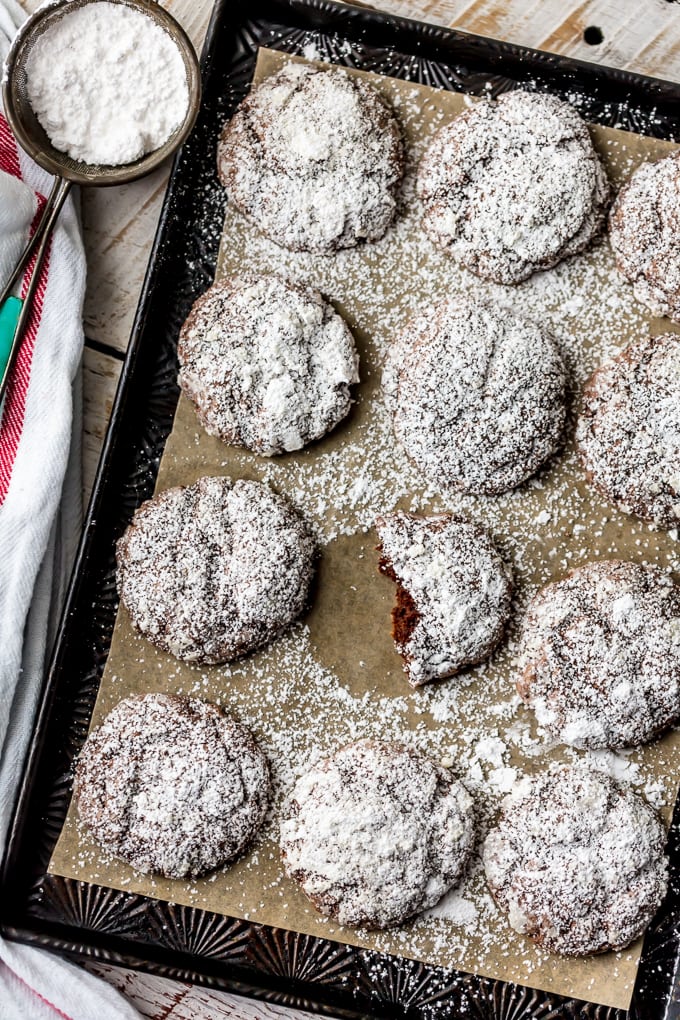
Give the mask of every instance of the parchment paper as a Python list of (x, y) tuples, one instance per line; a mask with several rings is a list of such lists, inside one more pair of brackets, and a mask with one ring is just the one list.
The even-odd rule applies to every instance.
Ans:
[[(121, 609), (92, 722), (95, 726), (118, 701), (131, 693), (158, 690), (190, 694), (219, 702), (252, 727), (271, 758), (276, 785), (275, 804), (265, 833), (246, 857), (227, 870), (190, 883), (148, 878), (101, 853), (81, 827), (72, 806), (49, 868), (56, 874), (211, 910), (623, 1008), (629, 1005), (641, 947), (575, 962), (549, 957), (513, 931), (491, 904), (476, 861), (462, 890), (450, 896), (434, 915), (380, 936), (338, 928), (318, 915), (281, 871), (276, 842), (276, 815), (282, 795), (308, 763), (348, 741), (369, 735), (408, 740), (461, 771), (486, 805), (487, 825), (502, 795), (516, 777), (557, 760), (584, 756), (546, 743), (513, 693), (517, 621), (535, 587), (590, 559), (615, 556), (660, 564), (678, 574), (677, 535), (658, 532), (606, 506), (584, 484), (569, 441), (565, 452), (517, 492), (495, 499), (437, 495), (428, 490), (394, 445), (379, 393), (380, 364), (389, 343), (416, 308), (452, 293), (479, 291), (550, 324), (573, 374), (575, 391), (597, 363), (642, 333), (673, 330), (667, 321), (653, 321), (616, 275), (607, 241), (599, 241), (589, 252), (514, 289), (486, 285), (433, 250), (419, 229), (411, 172), (433, 130), (471, 102), (463, 96), (351, 70), (373, 81), (394, 105), (405, 132), (411, 158), (400, 218), (383, 242), (331, 257), (290, 254), (262, 238), (230, 208), (226, 216), (218, 276), (256, 268), (310, 282), (331, 298), (353, 328), (361, 356), (362, 381), (350, 420), (309, 450), (268, 461), (230, 448), (203, 433), (189, 404), (182, 398), (159, 471), (157, 490), (213, 473), (264, 479), (291, 496), (317, 527), (323, 547), (314, 604), (305, 619), (272, 647), (229, 667), (191, 667), (157, 651), (134, 632)], [(519, 590), (509, 640), (490, 662), (450, 681), (410, 692), (389, 635), (394, 586), (377, 573), (376, 536), (369, 528), (376, 512), (397, 506), (427, 511), (449, 507), (488, 522), (513, 566)], [(678, 735), (674, 732), (630, 756), (593, 755), (595, 765), (635, 782), (670, 815), (680, 758)], [(592, 136), (615, 184), (642, 161), (665, 154), (673, 145), (595, 126)], [(270, 75), (289, 57), (264, 49), (259, 56), (256, 79)]]

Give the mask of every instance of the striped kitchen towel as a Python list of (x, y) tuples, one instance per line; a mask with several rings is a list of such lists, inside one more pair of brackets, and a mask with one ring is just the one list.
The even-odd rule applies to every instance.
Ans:
[[(79, 443), (71, 440), (80, 436), (80, 366), (83, 343), (82, 308), (85, 285), (85, 260), (74, 200), (68, 200), (63, 210), (41, 273), (33, 311), (0, 413), (0, 849), (4, 844), (45, 667), (45, 660), (79, 532), (81, 475)], [(70, 963), (42, 951), (0, 940), (0, 1017), (4, 1020), (32, 1020), (48, 1016), (87, 1020), (134, 1020), (139, 1014), (110, 986)], [(7, 278), (44, 203), (51, 181), (18, 147), (4, 119), (0, 115), (0, 281)], [(14, 0), (0, 0), (0, 59), (4, 59), (12, 37), (25, 14)]]

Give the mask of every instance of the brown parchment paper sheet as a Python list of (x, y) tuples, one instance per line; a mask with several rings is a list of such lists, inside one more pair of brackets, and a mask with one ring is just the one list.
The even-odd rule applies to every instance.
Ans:
[[(358, 402), (348, 422), (310, 449), (270, 461), (227, 447), (202, 432), (190, 405), (182, 398), (160, 467), (157, 489), (191, 482), (205, 473), (263, 478), (290, 495), (331, 539), (323, 544), (314, 604), (301, 626), (271, 647), (232, 666), (208, 668), (183, 665), (152, 647), (132, 630), (125, 610), (120, 611), (92, 722), (95, 726), (118, 701), (132, 693), (156, 690), (192, 694), (224, 704), (254, 729), (272, 759), (278, 799), (307, 760), (363, 735), (408, 736), (425, 751), (450, 758), (465, 773), (490, 775), (498, 765), (526, 773), (571, 753), (530, 739), (521, 746), (507, 735), (532, 725), (530, 715), (513, 701), (514, 635), (489, 664), (470, 671), (467, 685), (454, 681), (410, 692), (389, 637), (393, 584), (378, 575), (374, 533), (366, 529), (374, 508), (371, 500), (357, 513), (347, 493), (361, 505), (364, 482), (394, 464), (398, 481), (386, 481), (380, 510), (394, 505), (462, 509), (491, 525), (514, 567), (518, 583), (517, 615), (537, 586), (587, 560), (615, 555), (679, 570), (676, 539), (605, 507), (584, 485), (569, 442), (564, 454), (517, 492), (496, 500), (437, 496), (429, 492), (391, 443), (379, 395), (379, 363), (400, 324), (418, 305), (456, 291), (487, 291), (526, 313), (546, 316), (563, 347), (578, 387), (595, 365), (641, 333), (673, 330), (668, 321), (654, 321), (616, 277), (608, 244), (602, 240), (584, 255), (513, 290), (486, 285), (456, 266), (421, 239), (412, 188), (407, 185), (400, 222), (384, 241), (331, 258), (287, 253), (262, 238), (230, 208), (227, 213), (217, 276), (252, 268), (280, 272), (314, 284), (331, 298), (353, 327), (362, 360)], [(465, 886), (465, 907), (480, 914), (466, 929), (458, 915), (428, 918), (396, 932), (374, 935), (339, 928), (317, 915), (300, 892), (281, 874), (275, 838), (275, 816), (253, 850), (229, 869), (190, 883), (145, 877), (100, 852), (79, 824), (72, 804), (50, 866), (52, 873), (410, 957), (622, 1008), (628, 1007), (637, 970), (640, 944), (623, 953), (573, 961), (551, 958), (513, 932), (490, 904), (478, 867)], [(371, 80), (393, 103), (404, 129), (412, 168), (435, 128), (471, 102), (462, 96), (372, 74), (348, 72)], [(674, 799), (680, 754), (678, 735), (674, 732), (619, 762), (662, 791), (667, 819)], [(594, 139), (615, 184), (641, 162), (667, 153), (673, 145), (616, 130), (593, 127)], [(288, 56), (262, 49), (255, 78), (272, 74)], [(489, 733), (508, 752), (501, 762), (483, 742)]]

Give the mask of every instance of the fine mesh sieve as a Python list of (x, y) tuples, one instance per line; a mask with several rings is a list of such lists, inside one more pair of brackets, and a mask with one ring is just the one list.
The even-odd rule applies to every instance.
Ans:
[[(72, 184), (88, 186), (110, 186), (128, 183), (153, 171), (184, 142), (191, 130), (198, 114), (201, 96), (200, 71), (196, 54), (188, 37), (177, 21), (154, 0), (105, 0), (134, 9), (145, 15), (171, 36), (179, 51), (186, 71), (189, 99), (187, 111), (182, 123), (160, 147), (127, 164), (112, 166), (80, 162), (54, 147), (28, 101), (26, 66), (28, 56), (37, 39), (61, 18), (86, 5), (101, 0), (57, 0), (41, 7), (22, 25), (6, 58), (2, 90), (5, 115), (18, 143), (38, 165), (56, 177), (39, 223), (0, 295), (0, 401), (2, 401), (28, 316), (42, 260), (59, 213)], [(12, 296), (12, 291), (34, 254), (35, 258), (32, 275), (23, 298)]]

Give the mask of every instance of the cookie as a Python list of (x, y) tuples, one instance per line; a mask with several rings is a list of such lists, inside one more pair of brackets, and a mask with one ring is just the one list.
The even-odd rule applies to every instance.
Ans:
[(79, 756), (75, 774), (74, 793), (80, 817), (99, 845), (141, 873), (157, 873), (173, 879), (192, 878), (226, 865), (242, 853), (264, 821), (270, 793), (270, 777), (267, 761), (249, 731), (216, 705), (194, 699), (156, 693), (129, 697), (119, 703), (89, 735)]
[(680, 589), (659, 568), (618, 561), (600, 561), (571, 571), (565, 578), (543, 588), (530, 603), (522, 632), (523, 671), (517, 685), (521, 698), (535, 711), (538, 722), (556, 739), (572, 746), (595, 749), (634, 746), (647, 742), (680, 719)]
[(269, 456), (299, 449), (329, 432), (347, 415), (352, 404), (350, 387), (358, 381), (358, 358), (350, 328), (317, 291), (271, 276), (243, 278), (216, 283), (197, 300), (178, 337), (179, 385), (195, 406), (200, 422), (209, 434), (258, 454)]
[(500, 821), (487, 837), (483, 847), (483, 860), (487, 883), (498, 906), (507, 913), (510, 926), (550, 952), (575, 957), (625, 948), (643, 934), (664, 898), (667, 887), (668, 860), (664, 853), (666, 832), (657, 814), (642, 798), (607, 775), (579, 766), (562, 766), (545, 771), (517, 785), (518, 789), (505, 800)]
[(392, 634), (410, 684), (415, 687), (432, 680), (446, 678), (487, 658), (499, 642), (510, 614), (512, 591), (511, 576), (486, 529), (448, 514), (420, 517), (400, 511), (376, 519), (376, 527), (380, 540), (380, 571), (397, 583), (397, 598), (392, 614)]
[(306, 524), (286, 499), (259, 482), (206, 476), (190, 486), (167, 489), (140, 506), (117, 546), (117, 582), (119, 594), (136, 628), (157, 647), (183, 660), (211, 664), (229, 661), (273, 640), (295, 620), (305, 607), (312, 577), (315, 546)]
[(609, 235), (619, 271), (628, 282), (632, 284), (635, 296), (657, 316), (666, 316), (680, 323), (680, 152), (675, 152), (663, 158), (641, 165), (619, 193), (612, 207), (609, 218)]
[(585, 249), (603, 225), (609, 190), (606, 174), (594, 149), (587, 126), (573, 107), (553, 96), (513, 90), (494, 101), (478, 102), (436, 133), (423, 158), (418, 171), (417, 190), (424, 206), (423, 227), (434, 243), (481, 278), (503, 284), (515, 284)]
[(566, 372), (559, 352), (551, 336), (541, 327), (491, 303), (450, 299), (414, 318), (389, 353), (383, 376), (383, 386), (389, 407), (393, 410), (395, 436), (416, 466), (437, 489), (448, 488), (468, 493), (494, 495), (515, 488), (533, 474), (561, 445), (566, 415)]
[(218, 173), (232, 203), (265, 235), (290, 250), (329, 253), (383, 237), (395, 214), (398, 188), (403, 174), (404, 155), (400, 128), (390, 108), (374, 86), (337, 68), (329, 69), (292, 63), (254, 87), (223, 130), (218, 147)]
[(397, 925), (433, 905), (459, 881), (473, 848), (475, 829), (472, 797), (452, 773), (413, 749), (397, 744), (365, 740), (346, 746), (299, 778), (284, 808), (280, 837), (285, 870), (298, 884), (317, 909), (342, 925), (381, 929)]
[(665, 528), (677, 527), (680, 522), (680, 337), (674, 333), (645, 338), (630, 345), (614, 359), (599, 368), (586, 383), (576, 433), (577, 446), (587, 478), (606, 500), (624, 511)]

